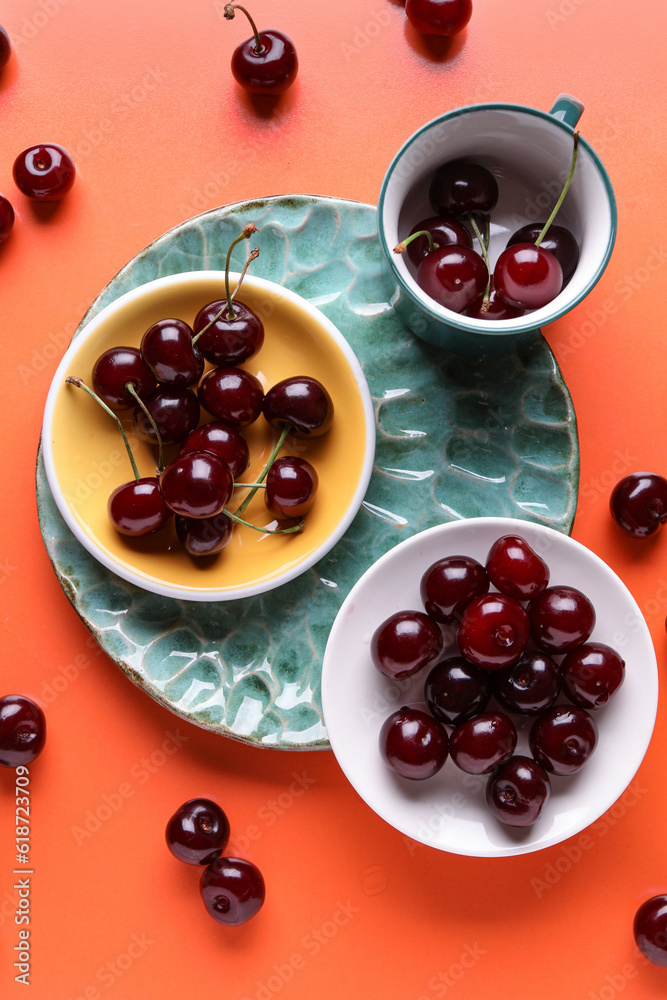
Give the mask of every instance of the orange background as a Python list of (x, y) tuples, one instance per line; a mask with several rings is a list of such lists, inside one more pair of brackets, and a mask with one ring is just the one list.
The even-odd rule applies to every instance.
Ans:
[[(33, 804), (32, 987), (33, 1000), (175, 998), (187, 995), (243, 1000), (387, 997), (608, 1000), (621, 993), (641, 999), (667, 996), (667, 972), (642, 962), (631, 937), (632, 916), (645, 897), (667, 889), (664, 701), (650, 749), (629, 794), (587, 836), (521, 859), (483, 860), (446, 855), (408, 841), (372, 813), (345, 781), (331, 753), (261, 751), (188, 727), (135, 688), (94, 645), (56, 582), (40, 538), (34, 499), (34, 463), (45, 395), (60, 355), (85, 309), (115, 272), (158, 234), (201, 210), (247, 198), (284, 193), (327, 194), (374, 203), (391, 154), (420, 125), (441, 111), (483, 100), (517, 101), (548, 110), (559, 91), (570, 91), (587, 105), (580, 130), (605, 161), (618, 197), (620, 222), (616, 249), (604, 278), (584, 303), (545, 331), (573, 396), (579, 424), (582, 468), (574, 536), (607, 560), (631, 589), (652, 630), (661, 674), (666, 662), (667, 537), (637, 544), (620, 536), (607, 513), (610, 486), (632, 469), (667, 470), (665, 300), (667, 296), (664, 47), (667, 13), (663, 0), (476, 0), (469, 28), (448, 48), (423, 40), (407, 26), (402, 4), (393, 0), (253, 1), (259, 27), (278, 27), (294, 39), (300, 58), (299, 78), (270, 119), (237, 89), (228, 69), (231, 51), (248, 33), (241, 20), (223, 21), (221, 0), (5, 0), (0, 18), (15, 40), (15, 52), (0, 81), (0, 189), (14, 201), (16, 228), (0, 254), (4, 509), (0, 562), (3, 688), (44, 698), (57, 678), (60, 691), (48, 706), (48, 749), (30, 770)], [(179, 803), (198, 794), (218, 799), (230, 818), (237, 848), (260, 864), (270, 889), (263, 912), (245, 927), (230, 931), (209, 920), (198, 897), (197, 872), (172, 860), (163, 843), (164, 822)], [(75, 155), (79, 174), (74, 190), (53, 213), (38, 211), (14, 190), (10, 166), (21, 148), (45, 140), (60, 142)], [(0, 997), (26, 995), (13, 979), (14, 772), (0, 774)], [(96, 832), (83, 838), (76, 830), (106, 801), (117, 806)]]

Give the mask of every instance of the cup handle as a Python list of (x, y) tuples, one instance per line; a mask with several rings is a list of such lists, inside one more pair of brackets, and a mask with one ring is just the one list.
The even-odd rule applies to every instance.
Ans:
[(574, 129), (583, 113), (584, 107), (583, 103), (571, 95), (567, 94), (559, 94), (549, 113), (557, 119)]

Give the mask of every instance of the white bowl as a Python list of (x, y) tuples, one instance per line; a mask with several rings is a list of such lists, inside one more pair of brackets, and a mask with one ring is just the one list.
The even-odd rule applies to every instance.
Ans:
[[(454, 854), (487, 857), (518, 855), (549, 847), (577, 834), (604, 813), (626, 789), (644, 758), (652, 733), (657, 709), (658, 681), (656, 658), (648, 628), (633, 597), (614, 572), (597, 556), (573, 539), (548, 527), (515, 519), (487, 517), (450, 522), (421, 532), (394, 547), (365, 572), (343, 603), (332, 628), (323, 660), (322, 692), (323, 712), (329, 739), (338, 762), (357, 792), (379, 816), (411, 839)], [(385, 718), (403, 704), (424, 705), (424, 671), (405, 681), (393, 682), (378, 672), (371, 662), (369, 643), (374, 630), (389, 614), (406, 609), (424, 610), (419, 591), (421, 575), (434, 561), (447, 555), (470, 555), (484, 564), (493, 541), (508, 533), (522, 535), (550, 566), (550, 584), (570, 584), (587, 594), (596, 609), (597, 620), (592, 639), (614, 646), (626, 662), (625, 680), (607, 706), (594, 712), (600, 739), (591, 757), (576, 775), (565, 777), (551, 776), (551, 796), (536, 824), (523, 830), (503, 825), (489, 812), (485, 799), (487, 777), (465, 774), (450, 759), (432, 779), (417, 781), (399, 777), (384, 763), (378, 748), (379, 731)], [(531, 719), (522, 717), (517, 753), (525, 752)], [(455, 645), (445, 655), (457, 653)]]

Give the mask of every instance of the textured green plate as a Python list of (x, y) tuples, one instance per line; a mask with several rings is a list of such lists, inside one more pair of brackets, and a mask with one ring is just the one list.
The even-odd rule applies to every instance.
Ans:
[[(257, 598), (219, 604), (177, 601), (149, 594), (112, 575), (80, 546), (62, 520), (47, 487), (40, 451), (37, 468), (37, 491), (41, 530), (54, 569), (69, 600), (110, 657), (153, 698), (191, 722), (254, 745), (305, 750), (328, 747), (320, 696), (321, 663), (329, 629), (346, 594), (373, 561), (407, 536), (444, 521), (482, 515), (506, 516), (536, 521), (569, 534), (575, 513), (579, 463), (576, 423), (571, 400), (553, 355), (540, 333), (532, 334), (508, 356), (478, 361), (446, 354), (408, 334), (389, 305), (395, 289), (383, 263), (377, 238), (375, 207), (323, 197), (284, 196), (228, 206), (196, 217), (159, 238), (119, 272), (93, 304), (83, 322), (129, 289), (169, 273), (223, 267), (226, 247), (248, 221), (261, 229), (253, 241), (262, 249), (253, 273), (284, 285), (317, 305), (342, 331), (362, 363), (375, 402), (378, 434), (375, 470), (362, 509), (341, 542), (320, 563), (293, 582)], [(242, 247), (234, 263), (240, 268), (245, 255)]]

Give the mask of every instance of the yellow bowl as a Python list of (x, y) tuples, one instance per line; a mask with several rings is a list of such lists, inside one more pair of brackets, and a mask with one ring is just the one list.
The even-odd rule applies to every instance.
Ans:
[[(265, 389), (288, 376), (309, 375), (324, 383), (334, 402), (334, 424), (325, 436), (308, 442), (288, 436), (280, 454), (301, 455), (317, 469), (320, 487), (302, 533), (278, 536), (237, 525), (229, 545), (215, 559), (195, 560), (184, 551), (176, 536), (173, 520), (160, 532), (134, 539), (118, 534), (107, 517), (107, 498), (114, 488), (134, 477), (117, 425), (89, 396), (64, 380), (68, 375), (81, 377), (89, 386), (96, 357), (112, 346), (139, 346), (145, 330), (160, 318), (177, 317), (191, 324), (198, 310), (208, 302), (224, 297), (224, 272), (199, 271), (160, 278), (130, 291), (99, 312), (73, 340), (56, 372), (47, 398), (42, 434), (42, 446), (48, 483), (60, 512), (75, 536), (93, 556), (117, 575), (149, 591), (181, 599), (205, 601), (231, 600), (255, 595), (280, 586), (307, 570), (328, 552), (343, 535), (361, 505), (372, 472), (375, 444), (375, 421), (372, 401), (361, 366), (342, 334), (317, 308), (287, 289), (263, 279), (247, 276), (238, 297), (258, 313), (265, 326), (265, 343), (257, 355), (242, 366), (257, 376)], [(242, 481), (255, 482), (279, 435), (261, 418), (244, 431), (252, 459)], [(156, 449), (131, 435), (131, 410), (120, 411), (142, 477), (155, 475)], [(264, 506), (262, 491), (258, 491), (243, 517), (263, 527), (276, 526)], [(247, 491), (237, 490), (229, 506), (233, 511)], [(202, 422), (213, 419), (202, 410)], [(231, 275), (233, 288), (239, 276)], [(178, 454), (173, 447), (166, 456)]]

